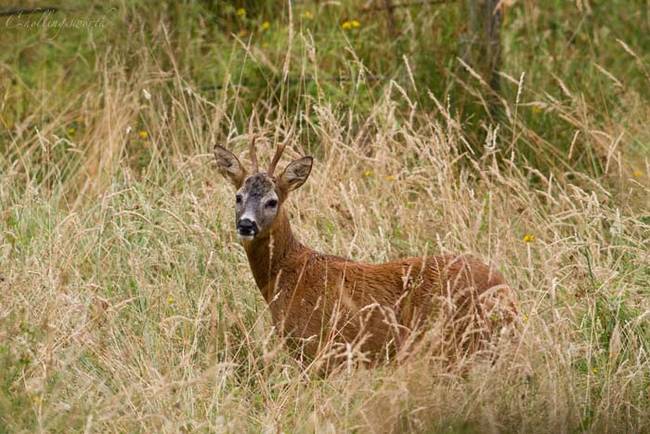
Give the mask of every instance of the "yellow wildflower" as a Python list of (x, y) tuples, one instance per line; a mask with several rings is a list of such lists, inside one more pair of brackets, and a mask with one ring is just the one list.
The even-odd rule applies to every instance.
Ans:
[(397, 178), (393, 175), (389, 175), (385, 177), (386, 180), (391, 181), (395, 181), (396, 179)]
[(342, 29), (346, 30), (357, 29), (358, 29), (361, 25), (359, 21), (355, 19), (356, 20), (350, 20), (344, 21), (341, 25)]
[(261, 30), (263, 30), (264, 31), (269, 29), (271, 25), (270, 26), (270, 22), (266, 21), (264, 21), (261, 25)]
[(531, 109), (533, 114), (535, 114), (536, 115), (541, 113), (542, 112), (542, 108), (536, 105), (533, 105)]
[(593, 369), (592, 367), (592, 373), (594, 374), (598, 374), (599, 371), (598, 368), (594, 367)]
[(373, 171), (368, 169), (369, 170), (366, 170), (361, 174), (365, 177), (369, 177), (373, 176)]
[(528, 243), (534, 242), (536, 239), (535, 235), (531, 234), (525, 234), (523, 238), (522, 237), (523, 242)]
[(149, 136), (148, 132), (144, 130), (140, 130), (138, 133), (138, 136), (143, 140), (149, 139), (148, 138)]
[(238, 8), (236, 12), (237, 16), (242, 17), (242, 18), (246, 16), (246, 9), (242, 8)]
[(167, 298), (167, 303), (170, 305), (174, 304), (174, 299), (172, 295), (169, 295)]
[(632, 174), (634, 177), (638, 178), (642, 176), (642, 171), (638, 170), (634, 170)]
[(68, 129), (66, 130), (68, 135), (73, 136), (76, 132), (76, 128), (72, 127), (68, 127), (70, 128), (66, 128)]
[(314, 17), (313, 13), (309, 11), (304, 11), (301, 15), (303, 19), (310, 20), (312, 20)]
[(529, 318), (528, 317), (525, 313), (522, 318), (524, 323), (527, 323)]

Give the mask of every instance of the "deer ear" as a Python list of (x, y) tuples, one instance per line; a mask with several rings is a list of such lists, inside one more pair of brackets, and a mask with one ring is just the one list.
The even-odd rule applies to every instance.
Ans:
[(233, 153), (219, 145), (215, 145), (214, 152), (217, 164), (218, 170), (221, 174), (229, 179), (236, 188), (240, 188), (246, 176), (246, 172), (239, 160)]
[(309, 156), (292, 161), (287, 167), (279, 178), (280, 185), (288, 192), (296, 189), (303, 185), (309, 176), (312, 168), (313, 158)]
[(217, 160), (217, 168), (222, 175), (229, 179), (236, 188), (240, 188), (246, 177), (246, 171), (239, 161), (239, 159), (231, 152), (222, 146), (216, 145), (214, 148), (214, 155)]

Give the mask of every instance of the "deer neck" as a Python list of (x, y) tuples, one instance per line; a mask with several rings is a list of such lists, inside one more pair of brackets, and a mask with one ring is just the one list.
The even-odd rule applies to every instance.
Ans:
[(283, 264), (287, 257), (305, 248), (295, 237), (292, 231), (289, 219), (285, 211), (281, 209), (274, 222), (269, 233), (262, 237), (253, 240), (249, 242), (244, 242), (244, 246), (255, 281), (267, 303), (271, 302), (278, 274), (279, 274)]

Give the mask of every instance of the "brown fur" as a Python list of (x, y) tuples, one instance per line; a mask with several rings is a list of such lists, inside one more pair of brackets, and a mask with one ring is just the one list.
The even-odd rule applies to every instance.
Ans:
[[(370, 362), (389, 357), (407, 355), (426, 343), (443, 357), (458, 358), (484, 348), (512, 322), (516, 314), (512, 291), (499, 273), (474, 257), (452, 255), (408, 258), (381, 264), (368, 264), (319, 253), (303, 245), (294, 237), (287, 214), (282, 206), (291, 191), (303, 184), (311, 172), (312, 157), (304, 157), (289, 164), (277, 178), (271, 174), (284, 146), (279, 147), (268, 172), (258, 172), (249, 176), (235, 155), (218, 145), (214, 150), (219, 169), (238, 188), (236, 212), (236, 222), (254, 219), (256, 227), (253, 233), (243, 225), (243, 243), (256, 283), (269, 306), (274, 324), (283, 336), (308, 359), (321, 357), (329, 363), (357, 356)], [(423, 340), (427, 333), (436, 335)]]
[(418, 341), (414, 336), (423, 333), (426, 325), (438, 321), (442, 331), (437, 349), (449, 358), (472, 352), (484, 347), (500, 328), (510, 323), (516, 311), (510, 290), (500, 273), (471, 256), (440, 256), (407, 258), (382, 264), (367, 264), (319, 253), (303, 245), (294, 237), (285, 211), (281, 210), (267, 236), (248, 241), (244, 245), (255, 280), (269, 306), (275, 327), (310, 359), (320, 356), (344, 357), (351, 349), (372, 361), (393, 355)]

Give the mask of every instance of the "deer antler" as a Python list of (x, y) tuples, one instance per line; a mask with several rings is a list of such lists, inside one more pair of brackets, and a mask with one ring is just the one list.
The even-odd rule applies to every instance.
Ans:
[(253, 135), (253, 136), (249, 145), (249, 149), (250, 157), (252, 165), (252, 173), (256, 173), (259, 171), (256, 150), (256, 145), (257, 135)]
[(251, 142), (249, 144), (249, 152), (252, 165), (252, 173), (257, 173), (259, 170), (255, 143), (256, 145), (257, 135), (253, 133), (254, 129), (254, 122), (257, 122), (259, 128), (259, 122), (257, 118), (257, 113), (254, 107), (249, 120), (249, 134), (252, 134)]
[(286, 140), (281, 143), (276, 147), (276, 151), (274, 155), (267, 171), (268, 176), (272, 176), (275, 169), (280, 159), (288, 141), (288, 137)]
[(277, 145), (275, 154), (274, 155), (267, 171), (268, 176), (272, 176), (283, 153), (287, 144), (289, 141), (294, 129), (294, 125), (292, 125), (285, 137), (284, 141)]

